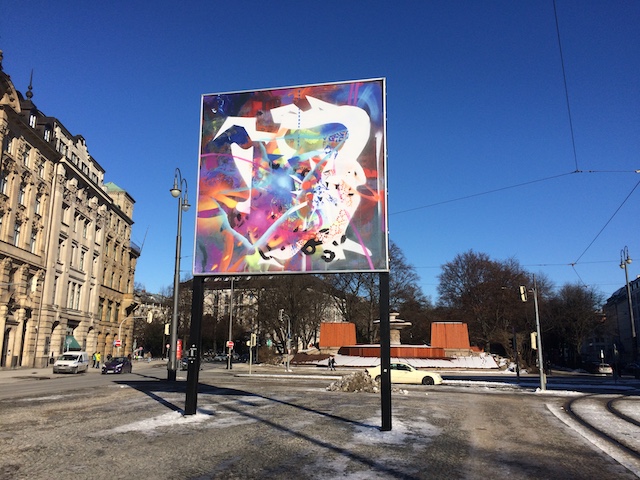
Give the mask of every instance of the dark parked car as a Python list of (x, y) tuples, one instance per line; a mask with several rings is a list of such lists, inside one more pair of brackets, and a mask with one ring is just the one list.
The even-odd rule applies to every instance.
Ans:
[(132, 373), (132, 364), (129, 358), (125, 357), (115, 357), (105, 363), (102, 368), (102, 374), (113, 373)]

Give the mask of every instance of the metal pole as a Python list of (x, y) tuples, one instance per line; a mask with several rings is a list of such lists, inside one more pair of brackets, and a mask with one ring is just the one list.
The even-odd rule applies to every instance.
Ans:
[(176, 241), (175, 268), (174, 275), (173, 298), (173, 313), (170, 334), (170, 356), (168, 370), (168, 381), (175, 381), (177, 372), (177, 340), (178, 318), (179, 286), (181, 243), (181, 231), (182, 209), (181, 202), (179, 199), (178, 208), (178, 223)]
[(534, 301), (536, 320), (537, 337), (538, 355), (538, 360), (540, 376), (540, 391), (546, 391), (546, 378), (544, 370), (541, 329), (540, 323), (538, 303), (538, 297), (536, 279), (535, 281), (535, 275), (533, 276), (534, 284), (533, 290), (534, 296)]
[(290, 317), (291, 316), (287, 315), (287, 356), (286, 369), (288, 373), (290, 370), (290, 366), (291, 344), (291, 330)]
[(628, 275), (628, 270), (627, 265), (633, 262), (629, 256), (628, 249), (626, 245), (621, 252), (621, 268), (624, 268), (625, 274), (625, 280), (627, 301), (629, 314), (631, 325), (632, 354), (632, 360), (635, 361), (638, 359), (638, 347), (637, 336), (633, 311), (631, 293)]
[[(170, 352), (167, 377), (168, 381), (175, 381), (177, 373), (177, 358), (178, 314), (179, 289), (180, 277), (181, 237), (182, 219), (182, 212), (188, 210), (189, 206), (187, 198), (187, 185), (186, 180), (182, 178), (180, 170), (177, 167), (174, 178), (174, 186), (170, 191), (173, 197), (178, 199), (178, 213), (175, 260), (173, 297), (173, 313), (170, 334)], [(184, 193), (181, 191), (184, 184)]]
[(380, 301), (379, 306), (380, 328), (380, 351), (381, 373), (381, 393), (382, 431), (390, 431), (392, 427), (391, 396), (390, 363), (390, 330), (389, 307), (389, 272), (383, 272), (379, 274), (379, 285)]
[(193, 278), (193, 295), (191, 315), (190, 335), (189, 336), (190, 346), (188, 360), (186, 393), (185, 408), (185, 415), (192, 415), (196, 413), (197, 407), (197, 399), (199, 376), (202, 338), (201, 332), (204, 298), (204, 277), (197, 276)]
[(232, 336), (233, 336), (232, 332), (233, 310), (234, 283), (234, 277), (231, 277), (230, 305), (229, 321), (228, 354), (227, 365), (227, 369), (232, 369), (233, 362), (232, 361), (232, 351), (233, 347), (230, 346), (230, 342), (232, 342)]
[(515, 354), (516, 370), (517, 378), (517, 382), (520, 383), (520, 376), (519, 361), (518, 346), (516, 330), (514, 326), (512, 326), (513, 340), (513, 346)]

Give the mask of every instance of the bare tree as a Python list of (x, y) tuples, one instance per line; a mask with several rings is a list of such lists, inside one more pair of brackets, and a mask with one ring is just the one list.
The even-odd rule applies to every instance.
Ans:
[(488, 255), (471, 251), (457, 255), (454, 260), (444, 265), (439, 284), (440, 304), (454, 319), (468, 322), (471, 343), (481, 345), (488, 351), (492, 342), (498, 343), (509, 352), (513, 329), (521, 330), (526, 323), (526, 316), (517, 293), (520, 285), (530, 284), (529, 274), (522, 269), (516, 260), (511, 259), (503, 262), (491, 260)]
[(604, 318), (601, 312), (600, 308), (604, 301), (603, 295), (595, 289), (579, 284), (565, 284), (550, 301), (548, 322), (550, 326), (550, 333), (551, 341), (563, 341), (569, 349), (570, 355), (567, 361), (577, 367), (581, 362), (581, 353), (585, 340), (601, 329), (605, 329)]

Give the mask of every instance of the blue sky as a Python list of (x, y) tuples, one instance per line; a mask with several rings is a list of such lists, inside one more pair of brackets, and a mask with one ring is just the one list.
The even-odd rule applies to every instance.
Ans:
[[(436, 301), (439, 267), (470, 248), (498, 260), (515, 258), (532, 273), (543, 273), (559, 286), (571, 281), (597, 287), (606, 297), (625, 283), (619, 266), (621, 249), (627, 245), (632, 259), (630, 278), (640, 273), (640, 229), (638, 219), (640, 164), (640, 1), (556, 0), (556, 6), (567, 87), (566, 92), (552, 0), (530, 1), (241, 1), (231, 2), (195, 1), (112, 2), (3, 0), (0, 6), (0, 47), (4, 52), (3, 68), (24, 94), (33, 68), (34, 103), (46, 114), (59, 118), (72, 133), (84, 135), (92, 156), (106, 169), (106, 179), (127, 190), (135, 199), (133, 240), (143, 247), (135, 278), (153, 293), (173, 284), (177, 203), (169, 193), (177, 166), (189, 184), (189, 199), (195, 203), (201, 95), (212, 93), (381, 77), (387, 81), (389, 226), (390, 238), (399, 245), (420, 276), (423, 292)], [(191, 270), (195, 207), (183, 216), (183, 274)]]

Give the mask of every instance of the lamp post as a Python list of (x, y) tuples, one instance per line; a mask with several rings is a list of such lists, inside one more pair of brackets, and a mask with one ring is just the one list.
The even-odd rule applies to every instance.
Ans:
[[(118, 339), (122, 345), (121, 327), (127, 320), (136, 319), (147, 318), (143, 316), (130, 316), (125, 318), (120, 322), (118, 330)], [(121, 345), (117, 347), (118, 349), (118, 355), (119, 357)]]
[[(167, 379), (170, 381), (176, 381), (177, 363), (177, 341), (178, 319), (178, 305), (179, 293), (180, 271), (181, 243), (182, 212), (188, 210), (190, 206), (188, 201), (187, 184), (186, 180), (182, 178), (179, 168), (176, 167), (173, 188), (169, 191), (173, 197), (178, 199), (178, 214), (177, 227), (176, 246), (174, 280), (173, 297), (173, 315), (171, 324), (170, 339), (170, 354), (168, 366), (168, 374)], [(182, 189), (184, 185), (184, 194)]]
[(540, 391), (546, 391), (546, 378), (544, 360), (542, 348), (542, 341), (540, 319), (539, 315), (538, 298), (538, 293), (536, 281), (534, 275), (533, 279), (534, 283), (533, 291), (534, 295), (534, 302), (536, 322), (537, 341), (538, 359), (540, 378)]
[[(542, 340), (538, 301), (538, 292), (536, 280), (534, 274), (533, 279), (533, 287), (531, 290), (534, 296), (534, 304), (536, 323), (536, 346), (531, 345), (533, 349), (537, 349), (540, 385), (540, 391), (546, 391), (546, 376), (544, 366), (544, 360), (542, 348)], [(520, 286), (520, 295), (523, 302), (527, 302), (527, 288), (524, 286)]]
[(626, 245), (621, 251), (621, 257), (620, 268), (625, 270), (625, 278), (626, 292), (629, 314), (631, 325), (632, 355), (632, 360), (636, 361), (638, 357), (638, 345), (633, 312), (631, 295), (627, 265), (631, 264), (632, 260), (629, 256), (628, 248)]

